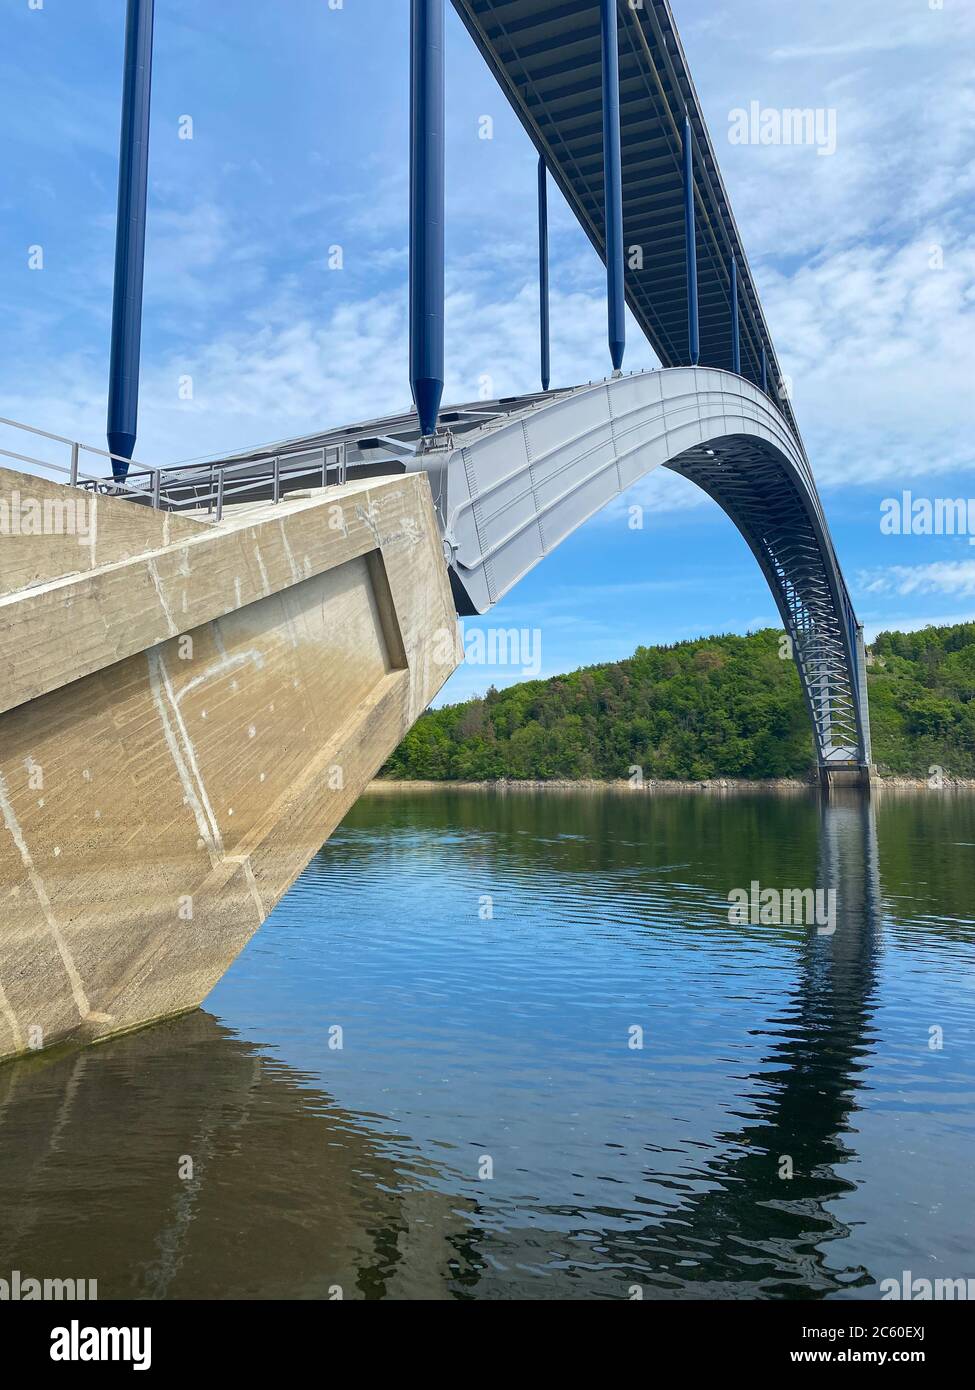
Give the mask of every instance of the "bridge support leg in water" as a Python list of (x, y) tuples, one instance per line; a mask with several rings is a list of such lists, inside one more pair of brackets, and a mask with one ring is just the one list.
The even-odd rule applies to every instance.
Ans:
[(109, 451), (113, 454), (112, 469), (117, 480), (125, 480), (134, 450), (137, 432), (140, 354), (146, 226), (149, 130), (154, 0), (128, 0), (125, 40), (123, 95), (120, 143), (115, 270), (107, 433)]
[(410, 365), (411, 385), (422, 437), (435, 436), (444, 386), (444, 218), (445, 186), (444, 142), (445, 102), (444, 0), (411, 0), (411, 222), (410, 265)]
[(875, 770), (872, 766), (832, 768), (821, 765), (819, 772), (821, 789), (825, 796), (852, 794), (869, 796), (877, 779)]

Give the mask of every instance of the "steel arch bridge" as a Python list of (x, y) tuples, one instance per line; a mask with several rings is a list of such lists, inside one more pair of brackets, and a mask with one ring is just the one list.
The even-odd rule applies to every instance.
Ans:
[[(721, 506), (742, 533), (766, 577), (789, 636), (813, 725), (820, 767), (870, 766), (871, 754), (863, 637), (849, 596), (670, 6), (667, 0), (452, 0), (456, 9), (540, 154), (540, 182), (547, 168), (607, 267), (610, 353), (617, 372), (622, 362), (624, 300), (667, 371), (609, 380), (553, 401), (509, 410), (505, 424), (483, 424), (446, 463), (431, 468), (459, 611), (482, 612), (588, 516), (653, 468), (663, 465), (693, 480)], [(545, 202), (540, 199), (542, 384), (549, 363)]]
[[(424, 447), (414, 413), (384, 418), (294, 440), (220, 462), (235, 497), (243, 503), (270, 497), (274, 487), (268, 466), (277, 461), (279, 494), (304, 487), (332, 459), (339, 459), (348, 478), (425, 471), (429, 477), (457, 612), (463, 617), (487, 613), (539, 562), (592, 516), (659, 466), (683, 475), (711, 496), (735, 524), (757, 559), (783, 619), (811, 717), (819, 765), (823, 770), (869, 766), (870, 749), (863, 639), (836, 557), (808, 461), (789, 420), (762, 389), (739, 375), (713, 368), (685, 367), (627, 374), (570, 389), (493, 402), (477, 402), (441, 411), (437, 447)], [(169, 470), (162, 485), (162, 494), (179, 507), (212, 505), (214, 463)]]
[[(222, 506), (285, 493), (338, 462), (342, 478), (425, 471), (429, 476), (458, 614), (486, 614), (527, 572), (590, 516), (655, 468), (665, 467), (696, 482), (728, 514), (756, 557), (781, 613), (809, 708), (821, 770), (868, 769), (871, 757), (863, 636), (832, 543), (822, 505), (668, 0), (451, 0), (538, 153), (540, 393), (444, 409), (445, 0), (411, 0), (410, 243), (410, 380), (416, 409), (408, 414), (348, 426), (190, 468), (146, 469), (132, 461), (137, 429), (139, 350), (146, 212), (153, 0), (128, 0), (108, 435), (116, 492), (157, 507)], [(552, 391), (547, 208), (549, 179), (554, 181), (606, 266), (610, 376), (600, 382)], [(661, 370), (623, 375), (627, 307), (662, 363)]]
[[(765, 575), (786, 629), (810, 713), (820, 769), (869, 768), (871, 755), (863, 636), (852, 605), (668, 0), (452, 0), (539, 154), (540, 359), (543, 394), (438, 411), (443, 378), (443, 144), (428, 131), (442, 129), (442, 0), (414, 0), (411, 287), (411, 370), (418, 415), (378, 421), (282, 446), (290, 452), (341, 443), (351, 470), (425, 469), (430, 476), (457, 608), (460, 615), (482, 614), (586, 519), (656, 467), (664, 466), (696, 483), (718, 503), (740, 531)], [(550, 392), (547, 220), (547, 175), (552, 176), (605, 264), (608, 282), (608, 338), (615, 373), (604, 382)], [(625, 342), (624, 301), (664, 366), (659, 372), (620, 375)]]
[(713, 498), (736, 525), (761, 567), (780, 612), (799, 671), (814, 730), (820, 766), (870, 764), (862, 636), (834, 554), (824, 513), (806, 460), (788, 423), (760, 389), (730, 373), (704, 368), (677, 368), (623, 376), (580, 388), (547, 402), (534, 401), (474, 430), (436, 466), (420, 455), (430, 474), (459, 614), (484, 614), (556, 546), (595, 513), (657, 467), (665, 467), (691, 480)]

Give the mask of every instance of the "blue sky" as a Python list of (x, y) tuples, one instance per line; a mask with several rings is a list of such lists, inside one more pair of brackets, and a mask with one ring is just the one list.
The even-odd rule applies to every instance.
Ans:
[[(966, 537), (882, 536), (880, 501), (906, 487), (926, 497), (975, 497), (974, 415), (975, 8), (966, 0), (843, 0), (671, 0), (724, 174), (857, 608), (869, 631), (975, 617), (975, 550)], [(407, 403), (408, 0), (192, 0), (157, 0), (139, 458), (155, 463), (213, 454), (404, 408)], [(0, 187), (0, 414), (98, 444), (103, 444), (113, 259), (124, 0), (0, 0), (0, 104), (4, 149)], [(637, 645), (778, 623), (756, 564), (724, 515), (681, 479), (654, 476), (571, 538), (492, 612), (490, 625), (540, 630), (543, 675), (629, 654)], [(537, 387), (535, 153), (448, 3), (448, 400), (476, 397), (486, 376), (498, 395)], [(602, 267), (552, 188), (553, 385), (600, 377), (608, 370)], [(822, 158), (812, 146), (733, 145), (728, 114), (757, 100), (764, 107), (821, 107), (836, 111), (837, 153)], [(465, 667), (449, 683), (448, 699), (520, 678), (518, 670)], [(652, 366), (655, 358), (631, 321), (626, 367)], [(626, 506), (635, 499), (648, 507), (643, 531), (629, 530)], [(44, 270), (28, 270), (28, 247), (43, 246)], [(477, 138), (481, 116), (494, 117), (494, 140)], [(329, 247), (343, 247), (343, 269), (329, 269)], [(193, 400), (179, 399), (182, 377), (192, 376)], [(194, 139), (179, 139), (180, 118), (189, 115)]]

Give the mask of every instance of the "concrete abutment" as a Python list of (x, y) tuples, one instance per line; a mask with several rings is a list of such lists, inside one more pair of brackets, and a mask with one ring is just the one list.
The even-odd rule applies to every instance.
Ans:
[[(427, 479), (420, 474), (319, 490), (278, 504), (234, 508), (220, 524), (156, 512), (108, 496), (93, 498), (85, 534), (20, 534), (4, 536), (0, 624), (0, 1059), (70, 1040), (87, 1041), (122, 1032), (199, 1005), (457, 666), (462, 652)], [(0, 470), (0, 497), (64, 497), (67, 489), (35, 478)]]

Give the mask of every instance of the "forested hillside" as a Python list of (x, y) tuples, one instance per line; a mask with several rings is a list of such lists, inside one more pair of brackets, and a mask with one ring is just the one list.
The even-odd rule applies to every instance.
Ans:
[[(810, 728), (794, 663), (780, 656), (781, 633), (770, 629), (747, 636), (716, 636), (668, 647), (639, 648), (630, 659), (488, 692), (481, 699), (426, 712), (384, 767), (383, 776), (408, 780), (587, 779), (625, 778), (638, 765), (648, 779), (770, 778), (806, 776), (814, 765)], [(936, 764), (952, 776), (975, 777), (975, 623), (910, 633), (883, 633), (871, 649), (869, 680), (875, 761), (884, 773), (923, 776)]]
[(912, 633), (889, 632), (881, 634), (871, 649), (871, 661), (868, 674), (874, 758), (883, 772), (925, 776), (934, 764), (956, 777), (975, 777), (975, 622), (948, 627), (928, 628)]

